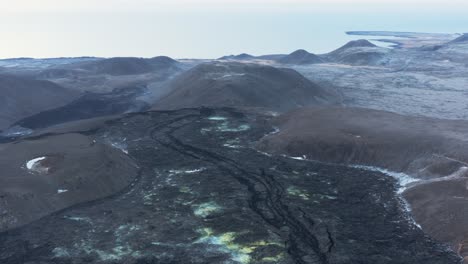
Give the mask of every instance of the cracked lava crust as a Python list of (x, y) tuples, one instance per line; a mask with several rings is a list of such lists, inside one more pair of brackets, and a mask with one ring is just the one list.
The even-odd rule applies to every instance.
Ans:
[(415, 226), (405, 211), (403, 203), (396, 194), (397, 184), (395, 180), (382, 174), (344, 166), (297, 160), (289, 157), (273, 156), (257, 151), (253, 147), (260, 138), (275, 130), (267, 125), (267, 116), (239, 112), (231, 109), (189, 109), (176, 111), (137, 113), (107, 122), (100, 129), (85, 134), (99, 142), (116, 142), (139, 167), (139, 173), (132, 184), (120, 192), (104, 199), (77, 205), (45, 217), (22, 227), (0, 234), (0, 264), (35, 263), (136, 263), (318, 263), (322, 264), (343, 263), (459, 263), (459, 258), (444, 246), (433, 241)]

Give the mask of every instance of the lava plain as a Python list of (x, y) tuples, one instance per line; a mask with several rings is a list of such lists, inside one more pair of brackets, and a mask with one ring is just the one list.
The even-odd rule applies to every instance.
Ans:
[(275, 130), (266, 121), (271, 117), (229, 109), (211, 109), (204, 108), (129, 114), (108, 122), (98, 130), (86, 135), (102, 142), (115, 142), (139, 165), (139, 175), (128, 188), (110, 197), (78, 205), (53, 214), (20, 228), (0, 233), (0, 264), (35, 263), (47, 264), (112, 263), (306, 263), (460, 263), (460, 258), (445, 246), (430, 239), (413, 223), (396, 191), (398, 187), (394, 179), (379, 173), (339, 165), (327, 164), (280, 156), (274, 156), (255, 150), (254, 145), (263, 136)]

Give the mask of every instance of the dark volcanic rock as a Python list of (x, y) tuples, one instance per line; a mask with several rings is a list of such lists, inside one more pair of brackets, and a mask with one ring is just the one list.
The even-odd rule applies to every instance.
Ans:
[(224, 57), (219, 58), (219, 60), (250, 60), (255, 58), (255, 57), (249, 54), (243, 53), (242, 54), (236, 55), (222, 56)]
[(286, 56), (279, 59), (278, 62), (284, 64), (294, 64), (301, 65), (310, 64), (323, 63), (324, 61), (323, 59), (316, 55), (301, 49), (294, 52)]
[(288, 55), (282, 54), (266, 54), (268, 55), (263, 55), (255, 57), (258, 59), (269, 60), (271, 60), (276, 61), (281, 59), (282, 58), (283, 58)]
[(254, 64), (232, 63), (206, 63), (198, 66), (181, 75), (170, 84), (172, 92), (155, 104), (155, 109), (174, 109), (204, 106), (213, 106), (222, 107), (226, 106), (249, 107), (259, 107), (277, 111), (283, 111), (309, 105), (317, 105), (335, 103), (337, 100), (333, 93), (311, 82), (295, 71), (290, 69), (283, 69)]
[(82, 74), (86, 74), (87, 73), (81, 70), (70, 69), (62, 68), (50, 68), (52, 69), (48, 69), (40, 71), (36, 76), (37, 78), (42, 79), (47, 79), (66, 78), (74, 78)]
[(168, 69), (177, 68), (178, 63), (177, 61), (165, 56), (161, 56), (148, 59), (131, 57), (120, 57), (105, 59), (100, 59), (57, 66), (41, 71), (37, 76), (41, 78), (67, 78), (85, 75), (106, 74), (113, 76), (133, 75), (151, 73), (149, 72), (168, 70)]
[(423, 182), (407, 190), (403, 193), (404, 197), (411, 206), (411, 212), (414, 218), (423, 228), (423, 230), (439, 241), (447, 242), (457, 253), (464, 257), (465, 263), (468, 261), (468, 217), (465, 210), (468, 206), (468, 193), (467, 188), (468, 184), (467, 169), (460, 171), (458, 177), (453, 176), (449, 178)]
[(0, 177), (0, 232), (23, 225), (60, 210), (76, 204), (93, 200), (113, 194), (123, 189), (133, 181), (137, 173), (136, 165), (121, 151), (102, 144), (95, 143), (92, 139), (82, 135), (72, 133), (61, 135), (46, 135), (41, 137), (8, 144), (0, 144), (0, 166), (2, 170)]
[(379, 47), (366, 40), (358, 40), (354, 41), (350, 41), (345, 45), (336, 50), (324, 55), (324, 58), (334, 62), (346, 64), (357, 65), (373, 65), (378, 64), (380, 60), (384, 58), (385, 55), (388, 51), (388, 49)]
[(423, 46), (419, 48), (417, 48), (418, 50), (423, 51), (428, 51), (432, 52), (437, 51), (446, 46), (444, 45), (430, 45), (426, 46)]
[(142, 58), (110, 58), (96, 61), (88, 62), (79, 64), (79, 68), (95, 74), (123, 75), (127, 75), (147, 73), (152, 70), (150, 63), (146, 60)]
[(22, 118), (47, 110), (61, 106), (71, 101), (78, 96), (78, 93), (71, 91), (49, 81), (41, 81), (14, 76), (0, 75), (0, 130), (6, 128), (14, 122)]
[(164, 68), (176, 65), (177, 63), (178, 65), (178, 61), (171, 58), (167, 56), (158, 56), (146, 60), (152, 65), (153, 69)]
[[(441, 120), (428, 118), (403, 116), (387, 112), (365, 109), (341, 108), (324, 108), (318, 109), (299, 110), (281, 117), (275, 122), (281, 132), (263, 138), (259, 146), (262, 150), (274, 153), (280, 153), (315, 160), (338, 163), (376, 166), (393, 171), (404, 172), (415, 178), (412, 183), (407, 185), (403, 194), (410, 204), (416, 220), (422, 227), (424, 231), (441, 241), (448, 243), (464, 257), (468, 256), (467, 244), (468, 238), (468, 216), (464, 211), (468, 204), (468, 142), (466, 138), (468, 131), (468, 122)], [(403, 180), (409, 176), (396, 175)]]
[(48, 80), (73, 90), (82, 92), (103, 93), (108, 93), (116, 89), (132, 86), (139, 86), (144, 85), (149, 87), (152, 92), (151, 87), (155, 87), (161, 85), (174, 75), (183, 70), (182, 64), (168, 57), (162, 56), (148, 59), (140, 58), (122, 58), (100, 59), (62, 65), (57, 65), (44, 69), (32, 71), (30, 74), (36, 78)]
[(43, 128), (54, 125), (78, 120), (120, 114), (128, 112), (135, 112), (145, 110), (149, 108), (148, 104), (143, 101), (138, 100), (138, 96), (142, 95), (146, 89), (146, 87), (128, 87), (117, 89), (109, 93), (87, 93), (74, 101), (64, 106), (39, 113), (28, 117), (18, 121), (15, 125), (26, 128), (33, 129)]
[(137, 58), (125, 58), (113, 58), (89, 62), (81, 64), (79, 68), (87, 70), (97, 74), (122, 75), (130, 75), (148, 73), (154, 71), (163, 69), (175, 66), (178, 62), (168, 57), (156, 57), (151, 59)]
[(356, 263), (423, 263), (428, 264), (459, 263), (458, 257), (427, 237), (409, 221), (402, 209), (401, 201), (395, 196), (396, 184), (394, 180), (381, 174), (363, 170), (265, 155), (251, 148), (252, 143), (273, 129), (267, 126), (265, 117), (228, 110), (205, 109), (171, 112), (153, 112), (129, 115), (107, 123), (92, 136), (99, 142), (111, 138), (125, 138), (130, 157), (136, 161), (141, 169), (141, 175), (130, 188), (118, 195), (71, 208), (44, 218), (19, 229), (0, 234), (0, 260), (1, 264), (36, 263), (266, 263), (290, 264), (297, 263), (343, 264)]
[(425, 178), (430, 178), (447, 176), (457, 171), (468, 162), (468, 143), (465, 136), (468, 132), (468, 122), (443, 120), (429, 118), (404, 116), (388, 112), (361, 108), (324, 107), (318, 108), (300, 109), (279, 117), (274, 123), (281, 129), (279, 133), (264, 138), (259, 145), (261, 149), (270, 152), (302, 157), (304, 155), (311, 159), (327, 162), (376, 166)]
[(370, 41), (363, 39), (359, 40), (357, 40), (351, 41), (346, 44), (340, 48), (335, 51), (342, 51), (350, 48), (363, 47), (377, 47), (376, 45), (371, 43)]
[(363, 52), (359, 52), (351, 54), (349, 54), (339, 59), (338, 62), (347, 64), (358, 65), (372, 65), (377, 64), (379, 60), (383, 59), (384, 55), (383, 53), (379, 52), (370, 52), (367, 51)]

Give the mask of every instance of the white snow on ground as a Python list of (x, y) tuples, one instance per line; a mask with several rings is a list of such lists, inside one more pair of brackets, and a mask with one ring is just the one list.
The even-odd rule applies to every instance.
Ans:
[(227, 78), (235, 76), (243, 76), (246, 74), (242, 73), (240, 74), (227, 74), (221, 77), (222, 78)]
[(399, 198), (402, 205), (407, 214), (405, 215), (408, 221), (409, 221), (415, 226), (420, 229), (422, 229), (422, 226), (416, 222), (416, 221), (413, 217), (411, 211), (412, 213), (412, 210), (410, 205), (400, 194)]
[[(424, 181), (413, 177), (404, 173), (400, 173), (387, 170), (382, 168), (370, 166), (356, 165), (350, 165), (349, 167), (362, 169), (382, 173), (388, 176), (395, 178), (399, 183), (400, 187), (397, 193), (398, 198), (404, 211), (406, 211), (405, 216), (409, 222), (421, 230), (423, 228), (413, 219), (411, 212), (411, 208), (407, 201), (403, 198), (402, 193), (408, 188), (420, 183), (424, 183)], [(321, 162), (314, 160), (307, 159), (306, 154), (301, 157), (296, 157), (285, 155), (283, 153), (282, 157), (303, 161), (310, 162), (318, 162), (323, 164), (338, 165), (334, 163)], [(462, 172), (468, 171), (468, 168), (462, 167), (457, 173), (453, 173), (458, 175)], [(270, 156), (272, 154), (265, 153), (257, 151), (265, 155)]]
[(412, 210), (410, 204), (403, 198), (402, 193), (408, 188), (409, 188), (415, 184), (421, 182), (421, 180), (413, 177), (404, 173), (398, 172), (389, 171), (389, 170), (377, 167), (371, 166), (354, 165), (350, 167), (357, 168), (377, 172), (379, 172), (394, 178), (397, 180), (400, 186), (397, 193), (401, 204), (405, 212), (405, 218), (415, 226), (420, 229), (422, 229), (421, 225), (416, 222), (411, 213)]
[(466, 168), (464, 167), (468, 166), (468, 163), (464, 162), (460, 160), (449, 157), (442, 155), (434, 154), (432, 155), (439, 158), (443, 158), (451, 161), (457, 162), (466, 166), (462, 167), (462, 168)]
[(400, 187), (398, 191), (399, 194), (403, 193), (407, 189), (415, 186), (437, 182), (454, 180), (464, 178), (468, 171), (468, 167), (464, 166), (460, 167), (457, 171), (448, 176), (430, 179), (427, 180), (415, 178), (411, 176), (404, 173), (394, 172), (381, 168), (369, 166), (354, 165), (353, 168), (359, 168), (367, 170), (380, 172), (384, 174), (392, 177), (398, 180)]
[(208, 120), (215, 121), (224, 121), (228, 119), (226, 117), (218, 116), (212, 116), (208, 118)]
[[(402, 194), (406, 189), (411, 187), (418, 183), (424, 182), (421, 180), (413, 177), (404, 173), (390, 171), (386, 169), (372, 166), (354, 165), (350, 165), (349, 167), (367, 170), (370, 171), (379, 172), (391, 177), (395, 178), (398, 182), (400, 187), (397, 192), (397, 194), (403, 208), (406, 212), (405, 216), (409, 222), (410, 222), (415, 226), (421, 230), (421, 227), (414, 219), (411, 214), (411, 208), (407, 201), (403, 198)], [(306, 155), (299, 157), (294, 157), (285, 155), (281, 155), (284, 157), (296, 160), (307, 161), (314, 161), (307, 159)], [(326, 164), (335, 164), (333, 163), (320, 162)], [(314, 162), (318, 162), (320, 161), (316, 161)]]
[(128, 155), (129, 154), (127, 149), (127, 145), (124, 143), (115, 142), (111, 142), (111, 146), (120, 150), (124, 153)]
[(431, 179), (418, 181), (416, 185), (429, 184), (429, 183), (445, 181), (457, 180), (458, 179), (464, 178), (468, 171), (468, 167), (464, 166), (462, 166), (456, 171), (448, 176)]
[(399, 183), (400, 187), (398, 191), (399, 194), (403, 193), (409, 186), (409, 185), (420, 181), (422, 180), (413, 177), (404, 173), (398, 172), (389, 171), (389, 170), (377, 167), (371, 166), (354, 165), (350, 167), (357, 168), (358, 168), (371, 171), (380, 172), (384, 174), (392, 177), (396, 179)]
[(34, 170), (36, 166), (37, 166), (39, 162), (46, 159), (46, 157), (40, 157), (33, 159), (27, 162), (26, 165), (27, 169), (30, 170)]
[(230, 78), (244, 76), (247, 74), (243, 73), (232, 73), (230, 74), (226, 74), (222, 75), (216, 74), (207, 75), (207, 77), (210, 77), (215, 80), (218, 80)]
[(28, 135), (32, 134), (34, 131), (30, 129), (24, 128), (19, 126), (16, 126), (9, 128), (1, 133), (0, 132), (0, 137), (16, 137)]
[(280, 131), (281, 130), (277, 127), (273, 127), (274, 130), (266, 135), (267, 136), (278, 134)]
[[(417, 183), (423, 182), (423, 180), (415, 178), (407, 174), (400, 172), (396, 172), (390, 171), (386, 169), (372, 166), (356, 165), (350, 165), (349, 167), (367, 170), (370, 171), (379, 172), (391, 177), (395, 178), (398, 182), (400, 187), (398, 190), (398, 194), (402, 193), (408, 188), (415, 185)], [(293, 160), (310, 161), (319, 162), (325, 164), (327, 164), (338, 165), (334, 163), (322, 162), (308, 159), (306, 155), (304, 155), (301, 157), (297, 157), (285, 155), (280, 155), (286, 158), (295, 159)]]
[[(391, 177), (395, 178), (398, 182), (400, 187), (398, 190), (398, 194), (399, 194), (403, 193), (406, 189), (415, 185), (419, 183), (425, 182), (423, 180), (415, 178), (407, 174), (400, 172), (396, 172), (390, 171), (386, 169), (372, 166), (356, 165), (350, 165), (349, 167), (367, 170), (370, 171), (379, 172)], [(309, 160), (305, 154), (301, 157), (296, 157), (292, 156), (282, 155), (284, 157), (296, 160), (307, 161), (312, 161), (319, 162), (325, 164), (330, 164), (337, 165), (334, 163), (322, 162), (313, 160)]]
[(170, 170), (169, 172), (172, 174), (192, 174), (201, 172), (207, 169), (205, 168), (201, 167), (203, 168), (188, 170)]
[(301, 157), (287, 156), (284, 157), (288, 157), (292, 159), (299, 160), (307, 160), (307, 159), (306, 155), (304, 155)]
[(205, 168), (199, 168), (201, 169), (188, 170), (184, 171), (184, 173), (191, 174), (201, 172), (205, 170)]
[(70, 216), (65, 216), (62, 218), (74, 221), (85, 222), (90, 223), (88, 224), (92, 224), (93, 223), (91, 219), (92, 218), (86, 217)]

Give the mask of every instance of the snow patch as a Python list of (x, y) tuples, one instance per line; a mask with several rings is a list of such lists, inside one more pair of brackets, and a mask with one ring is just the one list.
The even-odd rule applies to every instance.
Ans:
[(401, 194), (407, 189), (417, 183), (422, 181), (404, 173), (390, 171), (386, 169), (370, 166), (354, 165), (349, 167), (362, 169), (370, 171), (379, 172), (392, 177), (398, 181), (400, 187), (397, 192), (398, 198), (405, 212), (405, 218), (411, 223), (418, 228), (422, 229), (421, 225), (418, 224), (414, 219), (411, 212), (412, 210), (408, 202), (403, 198)]
[(222, 116), (212, 116), (208, 118), (208, 120), (215, 121), (223, 121), (227, 120), (227, 118)]
[(29, 135), (33, 133), (34, 131), (30, 129), (21, 127), (22, 126), (13, 126), (1, 133), (0, 132), (0, 137), (19, 137)]
[(91, 219), (92, 218), (86, 217), (70, 216), (65, 216), (62, 218), (69, 220), (79, 222), (84, 222), (90, 224), (92, 224), (93, 223)]
[(223, 146), (228, 148), (237, 149), (241, 148), (241, 146), (227, 143), (223, 144)]
[(362, 169), (370, 171), (379, 172), (392, 177), (396, 179), (398, 182), (400, 187), (398, 190), (398, 194), (400, 194), (404, 192), (411, 185), (417, 182), (421, 181), (421, 180), (401, 172), (396, 172), (390, 171), (386, 169), (372, 166), (357, 165), (353, 165), (349, 167)]
[(230, 74), (226, 74), (219, 77), (215, 77), (212, 79), (217, 80), (226, 79), (231, 78), (244, 76), (247, 74), (243, 73), (232, 73)]
[(124, 143), (113, 142), (112, 141), (111, 146), (120, 150), (127, 155), (129, 154), (128, 150), (127, 149), (127, 145)]
[(273, 127), (273, 131), (266, 134), (265, 136), (269, 136), (277, 134), (281, 131), (280, 130), (278, 127)]
[(46, 157), (40, 157), (33, 159), (27, 162), (26, 165), (27, 169), (32, 170), (37, 166), (39, 162), (46, 159)]
[(455, 172), (447, 176), (443, 177), (436, 178), (432, 179), (418, 181), (416, 185), (429, 184), (429, 183), (445, 181), (455, 180), (459, 179), (464, 178), (468, 171), (468, 167), (466, 166), (462, 166)]
[(403, 208), (406, 212), (406, 219), (413, 224), (413, 225), (422, 230), (422, 226), (416, 222), (412, 216), (412, 210), (410, 205), (400, 194), (399, 199), (400, 201), (403, 207)]
[(169, 173), (173, 175), (176, 174), (192, 174), (201, 172), (207, 169), (205, 168), (198, 168), (200, 169), (184, 170), (170, 170)]
[(49, 168), (41, 166), (41, 161), (45, 160), (47, 158), (45, 157), (37, 157), (39, 158), (35, 158), (26, 162), (26, 168), (30, 171), (36, 172), (39, 173), (47, 173), (49, 170)]
[(294, 156), (289, 157), (289, 158), (297, 160), (306, 160), (306, 156), (305, 155), (301, 157), (292, 157)]

